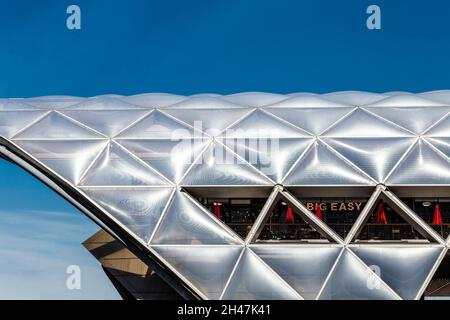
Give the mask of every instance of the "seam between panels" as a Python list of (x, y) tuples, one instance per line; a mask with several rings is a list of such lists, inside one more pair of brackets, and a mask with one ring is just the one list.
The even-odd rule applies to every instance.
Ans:
[(76, 180), (75, 186), (80, 186), (81, 188), (80, 184), (83, 180), (92, 167), (96, 164), (97, 161), (105, 151), (106, 151), (110, 144), (107, 140), (103, 140), (105, 144), (101, 149), (99, 152), (93, 159), (90, 163), (85, 169), (80, 176), (80, 177), (77, 182)]
[(246, 236), (244, 240), (245, 246), (255, 242), (260, 232), (257, 232), (266, 220), (269, 214), (269, 210), (276, 200), (280, 192), (281, 186), (276, 184), (272, 189), (272, 190), (265, 203), (249, 232)]
[(346, 247), (345, 250), (347, 250), (351, 255), (352, 253), (353, 257), (357, 259), (371, 274), (371, 276), (373, 276), (385, 286), (391, 293), (392, 294), (398, 299), (396, 300), (403, 300), (399, 295), (399, 294), (392, 289), (381, 277), (382, 276), (379, 276), (360, 258), (348, 247)]
[(349, 106), (345, 108), (350, 108), (351, 110), (347, 112), (343, 115), (337, 119), (332, 123), (328, 126), (320, 131), (317, 135), (317, 136), (321, 136), (333, 127), (338, 123), (342, 121), (348, 117), (353, 113), (360, 107), (356, 106), (353, 106), (349, 105)]
[[(224, 137), (223, 134), (224, 133), (229, 129), (233, 127), (238, 124), (244, 120), (259, 109), (255, 107), (249, 107), (249, 111), (231, 123), (222, 130), (215, 136), (218, 137)], [(225, 137), (226, 139), (226, 136)]]
[(370, 175), (360, 168), (355, 164), (348, 159), (337, 151), (323, 140), (321, 139), (323, 138), (318, 137), (318, 139), (326, 148), (343, 161), (349, 165), (354, 169), (356, 170), (361, 174), (362, 174), (371, 181), (375, 184), (376, 184), (380, 183), (373, 178)]
[(417, 145), (421, 138), (417, 137), (414, 142), (410, 145), (404, 153), (395, 164), (384, 178), (382, 182), (382, 183), (386, 183), (388, 180), (393, 174), (400, 166), (403, 162), (409, 155), (414, 147)]
[(132, 152), (115, 140), (111, 139), (110, 145), (112, 143), (128, 155), (146, 168), (150, 169), (150, 171), (154, 173), (165, 181), (169, 185), (173, 187), (175, 186), (175, 184), (147, 163), (141, 159)]
[(310, 142), (305, 149), (294, 162), (287, 172), (285, 174), (280, 180), (280, 182), (282, 185), (287, 178), (302, 160), (306, 157), (307, 153), (311, 150), (314, 144), (317, 140), (316, 138), (312, 137)]
[(156, 233), (161, 225), (164, 218), (169, 209), (172, 204), (176, 191), (178, 191), (174, 187), (168, 199), (167, 203), (166, 203), (162, 212), (154, 228), (149, 237), (149, 239), (146, 245), (149, 246), (150, 246)]
[(220, 295), (218, 300), (223, 300), (223, 296), (224, 296), (226, 291), (228, 288), (240, 262), (246, 249), (246, 246), (245, 246), (243, 247), (242, 248), (240, 254), (229, 276), (229, 277), (226, 282), (222, 292)]
[(345, 248), (346, 247), (341, 247), (341, 250), (332, 266), (323, 283), (314, 300), (320, 300), (321, 294), (322, 296), (323, 291), (328, 283), (338, 264), (344, 252)]
[(249, 253), (256, 257), (258, 261), (266, 267), (271, 273), (273, 275), (286, 286), (290, 289), (291, 292), (295, 294), (300, 300), (305, 300), (300, 294), (299, 292), (298, 292), (290, 285), (275, 271), (261, 258), (252, 250), (248, 247), (244, 248), (249, 251)]
[(175, 121), (176, 122), (181, 125), (186, 126), (194, 131), (194, 137), (190, 137), (190, 139), (195, 139), (195, 133), (199, 133), (201, 136), (198, 138), (204, 138), (203, 135), (205, 135), (210, 138), (212, 138), (210, 135), (202, 131), (197, 129), (192, 125), (181, 120), (160, 109), (154, 109), (158, 112), (170, 119)]
[(268, 177), (268, 176), (258, 169), (251, 164), (242, 157), (236, 153), (230, 148), (226, 145), (220, 141), (216, 139), (214, 139), (216, 143), (220, 144), (221, 145), (230, 152), (238, 159), (244, 163), (247, 167), (250, 166), (250, 168), (254, 169), (255, 170), (261, 175), (265, 178), (269, 180), (270, 184), (271, 182), (273, 186), (274, 185), (277, 183), (275, 181)]
[(392, 125), (402, 130), (406, 131), (412, 135), (415, 136), (419, 135), (418, 134), (402, 126), (401, 125), (394, 122), (393, 121), (383, 117), (365, 108), (368, 108), (366, 107), (361, 107), (361, 110), (363, 110), (366, 112), (382, 121)]
[(447, 254), (448, 248), (445, 246), (442, 247), (442, 251), (440, 254), (438, 258), (435, 262), (426, 279), (419, 290), (416, 296), (415, 295), (415, 300), (417, 300), (421, 297), (431, 281), (438, 268)]
[(444, 158), (447, 162), (450, 162), (450, 157), (448, 156), (433, 144), (429, 141), (428, 140), (428, 139), (424, 137), (420, 140), (422, 141), (436, 153), (440, 156)]
[(120, 130), (114, 135), (110, 138), (116, 138), (120, 139), (119, 137), (121, 134), (129, 129), (143, 120), (155, 111), (155, 109), (152, 109), (146, 112), (145, 111), (147, 109), (143, 109), (144, 111), (144, 114), (136, 119), (135, 121), (131, 122), (131, 123)]
[[(6, 140), (12, 141), (18, 135), (22, 133), (32, 126), (40, 121), (49, 115), (52, 111), (53, 110), (47, 110), (43, 109), (44, 113), (40, 116), (39, 116), (27, 125), (26, 124), (23, 128), (16, 132), (8, 139)], [(16, 139), (19, 140), (21, 139)]]
[(149, 251), (154, 255), (162, 262), (163, 262), (164, 266), (168, 268), (191, 289), (195, 291), (203, 300), (209, 300), (209, 298), (204, 294), (194, 285), (185, 277), (180, 273), (163, 257), (155, 250), (151, 247), (148, 247)]
[(363, 209), (360, 213), (357, 219), (352, 226), (352, 227), (344, 239), (344, 245), (349, 245), (352, 241), (360, 232), (357, 232), (362, 226), (365, 221), (370, 214), (381, 194), (384, 188), (384, 185), (377, 185), (372, 193)]
[(58, 110), (57, 110), (52, 111), (56, 113), (59, 115), (67, 120), (68, 120), (77, 125), (87, 130), (97, 134), (101, 136), (106, 139), (110, 138), (108, 136), (93, 128), (92, 128), (81, 122), (66, 115)]
[(223, 222), (217, 218), (202, 205), (195, 199), (186, 191), (184, 193), (187, 198), (196, 206), (209, 217), (219, 226), (226, 231), (236, 239), (240, 244), (240, 245), (244, 245), (244, 242), (242, 238), (238, 235), (229, 227)]
[(288, 126), (292, 128), (292, 129), (296, 129), (300, 131), (307, 136), (305, 137), (300, 136), (298, 137), (294, 136), (288, 137), (288, 136), (284, 138), (299, 138), (297, 139), (304, 138), (313, 137), (314, 135), (306, 130), (276, 115), (271, 113), (268, 111), (262, 108), (261, 108), (257, 110), (259, 110), (268, 116), (275, 119)]
[(298, 209), (306, 216), (316, 224), (315, 228), (319, 229), (324, 233), (331, 237), (338, 244), (343, 245), (344, 243), (343, 239), (323, 221), (317, 218), (317, 216), (308, 210), (300, 200), (299, 200), (289, 192), (286, 190), (282, 190), (280, 193), (287, 199), (292, 202), (293, 205)]
[(181, 177), (180, 177), (178, 181), (175, 182), (177, 186), (179, 186), (183, 183), (182, 182), (190, 172), (200, 158), (203, 157), (204, 154), (209, 147), (212, 146), (215, 140), (214, 139), (210, 139), (210, 140), (206, 142), (204, 147), (203, 148), (199, 153), (197, 156), (195, 156), (192, 162)]
[[(429, 131), (440, 124), (442, 122), (449, 117), (450, 113), (450, 111), (447, 111), (443, 116), (434, 123), (424, 130), (421, 134), (421, 136), (426, 136)], [(448, 109), (448, 106), (447, 107)]]
[(445, 240), (434, 231), (424, 220), (420, 218), (420, 216), (411, 209), (392, 192), (384, 189), (383, 194), (399, 206), (399, 208), (403, 213), (411, 218), (426, 234), (432, 238), (438, 243), (445, 246)]
[(359, 109), (361, 108), (359, 106), (355, 106), (352, 110), (341, 117), (339, 118), (326, 128), (320, 132), (320, 134), (316, 136), (327, 136), (326, 133), (331, 129), (336, 126), (347, 118), (349, 117)]

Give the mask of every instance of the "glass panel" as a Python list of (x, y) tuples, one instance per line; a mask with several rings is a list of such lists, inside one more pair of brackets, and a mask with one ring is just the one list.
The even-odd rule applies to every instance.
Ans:
[(325, 139), (325, 142), (373, 178), (378, 182), (383, 182), (387, 175), (408, 149), (416, 140), (416, 138), (343, 138), (333, 139)]
[(45, 111), (0, 111), (0, 136), (7, 138), (11, 138), (15, 134), (37, 119), (41, 116), (45, 114)]
[(256, 110), (241, 121), (225, 131), (224, 137), (229, 138), (255, 138), (266, 137), (300, 138), (311, 137), (307, 133), (266, 113), (260, 110)]
[(374, 184), (369, 178), (365, 176), (350, 165), (325, 146), (320, 142), (315, 142), (312, 147), (307, 152), (305, 156), (299, 162), (289, 174), (284, 181), (284, 185), (370, 185)]
[[(153, 111), (152, 113), (131, 127), (126, 130), (117, 137), (122, 138), (135, 138), (158, 139), (171, 139), (178, 140), (184, 138), (190, 138), (194, 137), (194, 131), (193, 129), (178, 122), (166, 116), (158, 111)], [(201, 137), (201, 133), (195, 133), (200, 137)]]
[(167, 212), (164, 216), (162, 221), (152, 241), (155, 244), (239, 244), (240, 242), (234, 235), (229, 232), (204, 209), (200, 205), (195, 203), (183, 192), (177, 191)]
[(419, 246), (377, 246), (372, 245), (368, 246), (362, 246), (352, 247), (352, 251), (356, 253), (365, 263), (378, 273), (383, 280), (404, 299), (411, 300), (415, 298), (437, 260), (443, 249), (442, 247)]
[(291, 108), (270, 108), (264, 109), (271, 113), (301, 128), (314, 135), (318, 135), (346, 114), (355, 109), (351, 107), (340, 107), (338, 108), (303, 108), (299, 109)]
[(420, 140), (418, 142), (404, 159), (387, 180), (387, 184), (390, 185), (424, 184), (429, 185), (450, 184), (450, 161), (433, 150), (424, 142)]
[(296, 300), (301, 298), (295, 294), (295, 291), (279, 279), (265, 264), (260, 261), (250, 249), (245, 249), (236, 269), (226, 290), (223, 297), (224, 300)]
[(111, 186), (148, 185), (169, 185), (166, 181), (151, 169), (141, 163), (119, 147), (114, 143), (110, 143), (102, 155), (98, 158), (79, 184), (86, 186)]
[(422, 133), (440, 119), (448, 112), (448, 108), (432, 107), (434, 108), (426, 107), (388, 107), (390, 108), (382, 107), (370, 107), (372, 108), (367, 108), (368, 110), (405, 128), (408, 129), (417, 134), (421, 134)]
[(226, 246), (154, 246), (153, 249), (159, 254), (178, 272), (188, 280), (198, 289), (210, 299), (217, 300), (220, 296), (242, 250), (244, 250), (240, 247)]
[(359, 235), (358, 236), (356, 241), (379, 240), (395, 241), (410, 240), (421, 240), (425, 242), (428, 242), (414, 227), (402, 218), (402, 216), (387, 204), (380, 200), (376, 206), (374, 206), (373, 210)]
[(356, 258), (345, 248), (339, 260), (319, 297), (320, 300), (387, 300), (398, 299), (389, 289), (374, 273), (370, 268), (362, 263)]
[(233, 138), (220, 140), (236, 153), (243, 158), (253, 166), (275, 181), (280, 182), (285, 175), (294, 164), (295, 162), (311, 144), (313, 140), (303, 138), (299, 139), (295, 138), (281, 139), (276, 138), (272, 139), (268, 138), (234, 139)]
[(257, 242), (294, 242), (323, 239), (324, 243), (329, 241), (311, 226), (302, 218), (302, 214), (296, 207), (290, 206), (282, 200), (280, 200), (270, 215), (258, 237)]
[(181, 183), (184, 185), (237, 185), (245, 186), (250, 185), (271, 185), (271, 182), (255, 169), (243, 161), (237, 158), (235, 154), (231, 152), (221, 144), (217, 143), (212, 144), (196, 162)]
[(174, 183), (179, 183), (181, 179), (188, 169), (194, 162), (196, 157), (197, 157), (210, 141), (211, 140), (195, 139), (184, 139), (177, 141), (156, 139), (148, 140), (126, 140), (122, 139), (117, 141), (139, 158), (154, 168)]
[(61, 115), (52, 111), (51, 113), (46, 116), (25, 130), (14, 136), (14, 139), (75, 139), (102, 138), (102, 136), (88, 129), (81, 126)]
[(368, 197), (334, 197), (336, 198), (329, 197), (319, 198), (301, 198), (299, 199), (306, 207), (310, 211), (314, 214), (320, 217), (323, 222), (324, 222), (332, 229), (344, 239), (349, 232), (361, 213), (368, 200)]
[(166, 205), (174, 188), (155, 187), (147, 188), (134, 188), (130, 187), (114, 188), (84, 187), (81, 189), (93, 200), (106, 210), (110, 214), (133, 232), (141, 239), (147, 243)]
[(186, 123), (212, 136), (217, 135), (230, 125), (240, 118), (252, 110), (247, 108), (238, 109), (235, 108), (231, 109), (167, 109), (165, 112)]
[[(402, 198), (401, 200), (411, 208), (419, 217), (430, 225), (443, 239), (447, 239), (450, 233), (450, 198)], [(439, 221), (439, 216), (440, 214), (441, 221)]]
[(59, 140), (53, 141), (49, 140), (39, 141), (40, 140), (24, 141), (17, 140), (14, 142), (45, 165), (72, 183), (77, 184), (82, 175), (95, 158), (102, 150), (106, 145), (106, 140), (71, 140), (63, 141)]
[(266, 198), (201, 198), (197, 200), (204, 205), (208, 210), (210, 212), (216, 216), (216, 218), (222, 221), (238, 234), (244, 240), (252, 227), (262, 208), (267, 200)]
[(146, 114), (149, 111), (141, 110), (71, 110), (67, 110), (62, 113), (82, 123), (87, 126), (96, 130), (110, 137), (113, 137), (123, 129), (130, 125), (135, 121)]
[(325, 132), (323, 135), (331, 137), (368, 137), (372, 138), (377, 137), (411, 137), (412, 134), (401, 128), (379, 118), (361, 109), (357, 109), (357, 110)]
[(338, 247), (322, 246), (318, 245), (310, 246), (282, 245), (271, 246), (261, 245), (255, 245), (250, 248), (261, 258), (305, 299), (314, 299), (318, 293), (337, 258), (342, 249)]

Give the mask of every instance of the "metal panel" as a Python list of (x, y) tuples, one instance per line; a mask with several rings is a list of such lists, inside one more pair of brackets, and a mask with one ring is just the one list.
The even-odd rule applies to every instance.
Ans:
[(161, 223), (156, 231), (151, 243), (156, 244), (190, 244), (194, 245), (201, 244), (238, 244), (242, 243), (235, 234), (218, 221), (204, 208), (200, 204), (196, 203), (183, 192), (177, 190), (167, 212), (164, 215)]
[(152, 248), (178, 272), (209, 299), (215, 300), (219, 299), (235, 265), (239, 256), (243, 249), (239, 246), (200, 246), (196, 245), (182, 246), (174, 246), (153, 246)]
[(418, 293), (428, 276), (444, 248), (443, 246), (433, 246), (421, 245), (423, 246), (405, 245), (362, 245), (360, 246), (352, 246), (351, 250), (369, 266), (373, 266), (377, 270), (380, 277), (395, 291), (404, 299), (409, 300), (415, 299)]
[(318, 245), (312, 245), (308, 246), (302, 245), (279, 245), (252, 245), (251, 249), (278, 274), (305, 299), (315, 299), (326, 278), (337, 258), (341, 250), (340, 246)]

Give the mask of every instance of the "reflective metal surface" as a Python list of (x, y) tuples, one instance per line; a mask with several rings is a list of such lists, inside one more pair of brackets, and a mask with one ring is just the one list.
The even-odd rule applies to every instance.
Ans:
[[(171, 271), (182, 284), (203, 299), (419, 299), (447, 250), (450, 239), (445, 240), (390, 190), (405, 187), (412, 193), (419, 187), (438, 188), (450, 185), (450, 90), (417, 94), (399, 93), (373, 93), (349, 91), (325, 94), (295, 93), (285, 95), (253, 92), (226, 95), (204, 94), (189, 96), (155, 93), (130, 96), (109, 95), (87, 98), (63, 96), (0, 100), (0, 151), (3, 156), (46, 177), (56, 177), (80, 196), (71, 202), (87, 201), (102, 227), (121, 230), (164, 269)], [(325, 188), (321, 196), (332, 190), (370, 189), (374, 193), (344, 240), (289, 192), (314, 194), (314, 188)], [(204, 207), (197, 198), (206, 187), (210, 198), (232, 195), (260, 194), (267, 198), (246, 239), (242, 239), (232, 230)], [(280, 198), (297, 208), (298, 214), (329, 243), (255, 243), (273, 207)], [(380, 198), (390, 202), (404, 219), (424, 237), (424, 243), (356, 242), (357, 237)]]

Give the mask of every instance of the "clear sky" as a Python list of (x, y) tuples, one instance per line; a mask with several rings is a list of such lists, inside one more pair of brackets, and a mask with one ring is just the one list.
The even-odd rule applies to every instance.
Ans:
[[(131, 94), (146, 92), (165, 92), (181, 94), (208, 92), (225, 94), (246, 91), (263, 91), (285, 93), (302, 91), (323, 92), (346, 90), (417, 92), (450, 88), (450, 2), (446, 0), (373, 1), (357, 0), (272, 1), (254, 0), (191, 0), (187, 1), (111, 0), (0, 0), (0, 97), (29, 97), (43, 95), (72, 95), (89, 96), (108, 93)], [(0, 297), (89, 298), (118, 298), (94, 259), (79, 244), (98, 228), (74, 208), (26, 173), (3, 161), (0, 165)], [(65, 290), (65, 265), (78, 264), (82, 267), (85, 287), (77, 292)], [(66, 28), (66, 7), (71, 4), (80, 5), (82, 14), (82, 30), (70, 31)], [(366, 7), (371, 4), (380, 5), (382, 15), (382, 30), (371, 31), (366, 28)]]

